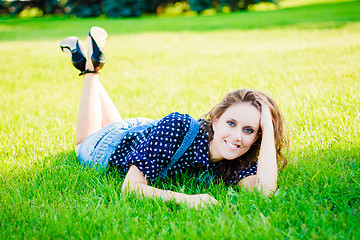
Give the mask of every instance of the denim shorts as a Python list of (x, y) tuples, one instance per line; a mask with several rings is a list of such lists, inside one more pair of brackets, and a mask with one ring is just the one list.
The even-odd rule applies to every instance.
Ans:
[(139, 117), (137, 118), (127, 119), (123, 119), (119, 121), (114, 122), (106, 126), (100, 130), (87, 137), (80, 145), (77, 155), (80, 163), (85, 166), (94, 167), (99, 170), (106, 169), (108, 163), (111, 156), (115, 151), (121, 139), (125, 137), (126, 133), (130, 131), (133, 132), (141, 132), (146, 129), (154, 125), (155, 121), (151, 119)]

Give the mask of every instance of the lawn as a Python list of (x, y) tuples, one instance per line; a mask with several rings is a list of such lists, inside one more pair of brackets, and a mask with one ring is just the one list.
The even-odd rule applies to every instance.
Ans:
[[(359, 239), (360, 217), (360, 130), (360, 1), (308, 1), (306, 5), (284, 7), (274, 11), (256, 11), (205, 16), (117, 19), (78, 19), (63, 17), (51, 17), (28, 19), (0, 17), (0, 129), (0, 239), (111, 239), (115, 238), (134, 239), (314, 239)], [(124, 178), (112, 170), (102, 174), (80, 166), (73, 151), (77, 111), (83, 81), (71, 64), (67, 56), (60, 51), (59, 40), (71, 35), (78, 35), (84, 42), (88, 29), (94, 25), (104, 27), (110, 33), (106, 48), (107, 62), (101, 73), (101, 79), (124, 118), (143, 116), (156, 119), (174, 111), (188, 113), (196, 118), (204, 114), (229, 91), (241, 88), (258, 89), (272, 96), (278, 103), (285, 116), (291, 144), (286, 154), (290, 163), (279, 175), (279, 188), (273, 197), (268, 198), (233, 187), (197, 185), (191, 178), (170, 180), (157, 186), (189, 194), (209, 193), (219, 200), (219, 206), (195, 211), (183, 205), (165, 204), (155, 199), (144, 199), (131, 195), (122, 194), (118, 189)]]

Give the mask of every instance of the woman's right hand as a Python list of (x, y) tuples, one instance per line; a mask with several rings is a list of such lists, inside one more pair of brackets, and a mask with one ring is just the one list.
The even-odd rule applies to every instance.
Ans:
[(188, 195), (186, 199), (187, 202), (191, 208), (199, 209), (197, 208), (202, 207), (209, 205), (213, 205), (217, 204), (218, 201), (214, 198), (212, 197), (208, 194), (199, 194), (195, 195)]
[(161, 190), (148, 185), (146, 179), (143, 175), (141, 171), (134, 165), (132, 165), (129, 170), (124, 180), (122, 187), (122, 191), (124, 192), (128, 189), (137, 192), (141, 193), (142, 196), (154, 197), (154, 195), (161, 197), (165, 201), (174, 200), (178, 203), (186, 203), (192, 208), (198, 209), (199, 207), (203, 207), (207, 205), (217, 204), (217, 200), (208, 194), (187, 195), (187, 194), (170, 191), (167, 191), (164, 195), (164, 190)]

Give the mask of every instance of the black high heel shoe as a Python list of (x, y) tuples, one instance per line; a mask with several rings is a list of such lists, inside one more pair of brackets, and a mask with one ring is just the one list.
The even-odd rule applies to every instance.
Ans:
[(60, 42), (60, 47), (62, 51), (68, 54), (71, 58), (72, 63), (74, 66), (76, 68), (82, 72), (85, 71), (86, 58), (86, 54), (84, 46), (80, 39), (76, 37), (72, 36), (64, 39)]

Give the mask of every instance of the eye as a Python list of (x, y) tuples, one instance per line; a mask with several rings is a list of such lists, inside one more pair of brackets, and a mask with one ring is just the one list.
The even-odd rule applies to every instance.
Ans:
[(237, 124), (233, 121), (229, 120), (228, 122), (227, 120), (227, 124), (231, 127), (235, 127), (236, 125)]
[(249, 128), (245, 128), (243, 131), (248, 134), (251, 134), (255, 131), (253, 129)]

